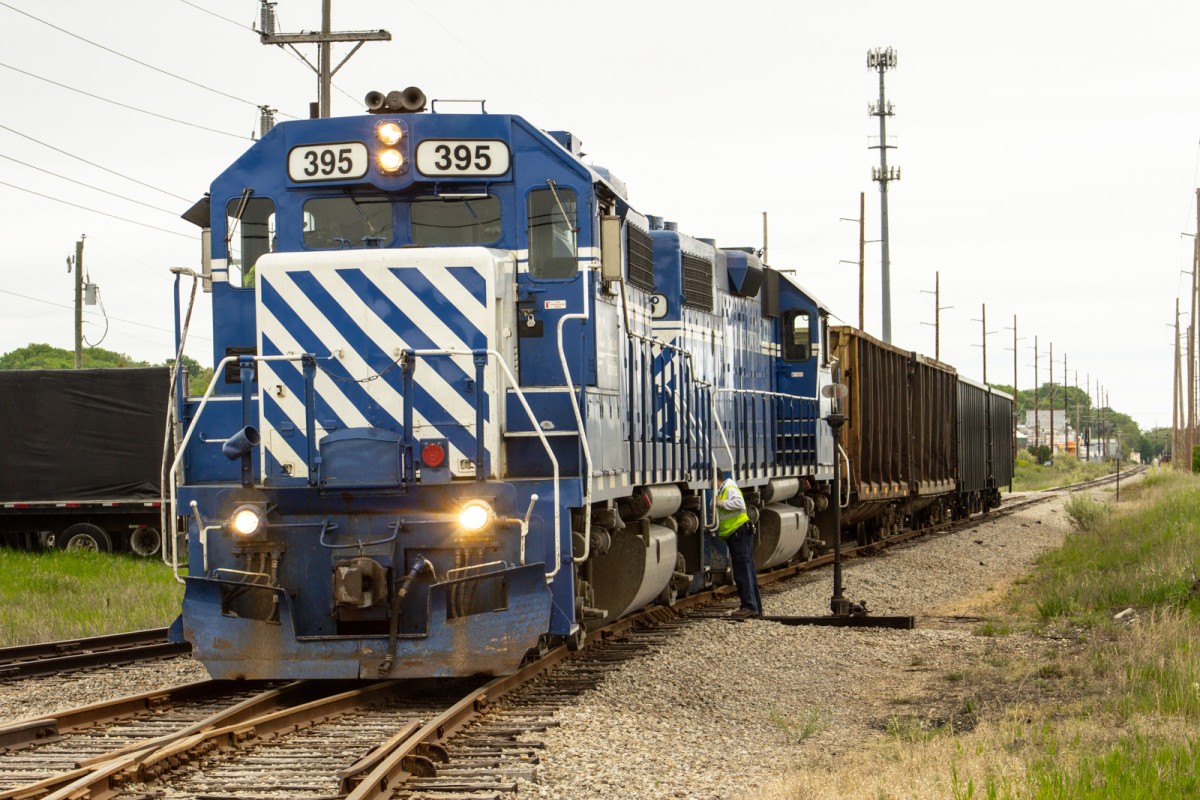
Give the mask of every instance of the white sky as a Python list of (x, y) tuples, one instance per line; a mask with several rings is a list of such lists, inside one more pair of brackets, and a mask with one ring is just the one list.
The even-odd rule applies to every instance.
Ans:
[[(484, 98), (489, 112), (520, 114), (540, 128), (573, 130), (591, 160), (627, 182), (634, 206), (724, 246), (762, 245), (762, 211), (770, 212), (770, 264), (788, 270), (849, 323), (857, 324), (857, 267), (857, 223), (859, 192), (867, 192), (867, 239), (879, 239), (879, 192), (870, 177), (878, 128), (866, 105), (878, 98), (878, 74), (865, 68), (868, 49), (893, 46), (899, 67), (888, 74), (890, 160), (904, 175), (890, 190), (893, 342), (932, 355), (934, 272), (942, 274), (942, 358), (977, 380), (982, 375), (980, 305), (987, 303), (989, 379), (1013, 382), (1012, 315), (1020, 328), (1018, 387), (1033, 384), (1033, 336), (1038, 336), (1043, 383), (1052, 342), (1057, 384), (1065, 351), (1070, 378), (1103, 383), (1113, 406), (1146, 427), (1171, 424), (1173, 306), (1188, 290), (1195, 216), (1200, 110), (1195, 32), (1200, 29), (1200, 4), (1193, 2), (891, 2), (815, 3), (622, 0), (606, 3), (458, 0), (334, 0), (333, 30), (388, 29), (394, 41), (366, 43), (335, 76), (334, 115), (361, 114), (364, 93), (418, 85), (432, 98)], [(316, 91), (314, 73), (287, 51), (258, 43), (256, 0), (0, 0), (0, 124), (179, 197), (133, 184), (0, 128), (0, 182), (161, 228), (140, 227), (0, 184), (0, 354), (36, 341), (73, 349), (73, 283), (63, 261), (86, 232), (85, 264), (111, 320), (103, 347), (158, 362), (172, 355), (172, 266), (198, 266), (197, 229), (177, 218), (247, 145), (261, 102), (280, 109), (280, 118), (304, 117)], [(280, 31), (319, 30), (321, 0), (279, 0)], [(880, 247), (867, 245), (866, 330), (880, 336)], [(19, 14), (13, 7), (145, 63), (250, 102), (230, 99), (145, 68)], [(157, 114), (240, 135), (241, 140), (124, 109), (16, 72), (13, 68)], [(209, 307), (201, 303), (188, 354), (210, 364)], [(137, 205), (32, 169), (12, 158), (167, 210)], [(92, 343), (104, 333), (103, 319), (89, 307), (83, 331)], [(350, 47), (335, 45), (335, 64)], [(315, 64), (315, 46), (301, 48)]]

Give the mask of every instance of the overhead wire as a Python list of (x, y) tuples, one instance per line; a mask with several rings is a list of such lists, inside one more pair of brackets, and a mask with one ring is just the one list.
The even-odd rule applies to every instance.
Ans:
[(29, 135), (16, 130), (0, 123), (0, 128), (21, 137), (96, 168), (185, 202), (193, 202), (189, 198), (174, 194), (159, 187), (136, 179), (88, 160), (68, 151), (49, 144)]
[(168, 71), (140, 60), (75, 33), (0, 0), (0, 5), (26, 17), (56, 30), (64, 34), (112, 54), (169, 77), (176, 79), (226, 98), (257, 107), (261, 107), (259, 103), (227, 93), (215, 88)]
[[(67, 309), (74, 310), (74, 306), (43, 299), (0, 288), (0, 293), (18, 297), (23, 299)], [(157, 331), (174, 334), (175, 330), (152, 325), (146, 323), (115, 317), (108, 318), (114, 321), (146, 328)], [(193, 334), (193, 337), (211, 341), (211, 339)], [(89, 312), (85, 311), (84, 314), (92, 314), (95, 312)]]
[(91, 167), (101, 169), (105, 172), (133, 182), (139, 186), (144, 186), (157, 192), (161, 192), (168, 197), (172, 197), (185, 203), (192, 203), (190, 199), (168, 191), (161, 187), (150, 184), (116, 171), (107, 167), (102, 167), (94, 161), (89, 161), (82, 157), (78, 156), (69, 150), (59, 148), (30, 136), (6, 125), (0, 125), (0, 129), (16, 135), (33, 143), (41, 145), (65, 156), (69, 156), (77, 161), (81, 161)]
[(201, 125), (160, 114), (97, 95), (24, 70), (5, 63), (0, 62), (0, 66), (27, 76), (85, 96), (127, 109), (168, 121), (187, 126), (239, 139), (252, 139), (250, 137)]
[(177, 211), (170, 210), (128, 197), (78, 180), (37, 166), (21, 160), (0, 153), (1, 158), (17, 163), (38, 171), (76, 184), (132, 203), (175, 216), (179, 216)]
[(73, 207), (140, 226), (182, 237), (196, 240), (197, 237), (113, 214), (81, 205), (6, 182), (0, 180), (0, 185), (5, 186)]

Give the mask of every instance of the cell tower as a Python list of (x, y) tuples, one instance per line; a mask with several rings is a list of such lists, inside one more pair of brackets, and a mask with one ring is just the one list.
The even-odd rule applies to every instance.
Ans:
[(890, 261), (887, 190), (889, 182), (901, 179), (900, 167), (888, 167), (887, 150), (895, 148), (887, 144), (886, 119), (894, 114), (893, 105), (885, 98), (885, 72), (897, 66), (897, 54), (891, 47), (884, 49), (878, 48), (867, 53), (867, 65), (869, 70), (876, 70), (879, 75), (879, 103), (869, 104), (869, 115), (879, 117), (879, 144), (868, 147), (880, 150), (880, 166), (872, 169), (872, 178), (880, 184), (881, 200), (882, 282), (882, 338), (887, 344), (891, 342)]

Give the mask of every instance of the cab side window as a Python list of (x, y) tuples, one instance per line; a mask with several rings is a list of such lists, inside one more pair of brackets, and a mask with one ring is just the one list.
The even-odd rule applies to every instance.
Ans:
[(555, 189), (541, 189), (530, 192), (528, 199), (528, 235), (529, 249), (528, 268), (530, 276), (540, 279), (559, 279), (572, 277), (579, 271), (575, 236), (577, 211), (576, 194), (572, 189), (559, 187)]
[(235, 287), (254, 288), (254, 268), (259, 257), (275, 250), (275, 205), (271, 199), (263, 197), (236, 197), (227, 203), (227, 232), (229, 283)]
[(801, 361), (808, 360), (812, 355), (812, 319), (810, 313), (805, 310), (788, 310), (784, 315), (781, 322), (782, 328), (782, 356), (785, 361)]

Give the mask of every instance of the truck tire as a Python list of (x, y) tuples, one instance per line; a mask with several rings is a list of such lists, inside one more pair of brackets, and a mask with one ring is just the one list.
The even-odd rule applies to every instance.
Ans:
[(56, 539), (58, 546), (65, 550), (111, 553), (113, 549), (112, 540), (108, 533), (101, 528), (91, 523), (77, 523), (69, 527), (60, 535)]
[(162, 544), (162, 536), (156, 528), (149, 526), (140, 526), (131, 530), (129, 536), (129, 549), (138, 556), (146, 558), (153, 556), (160, 551)]

